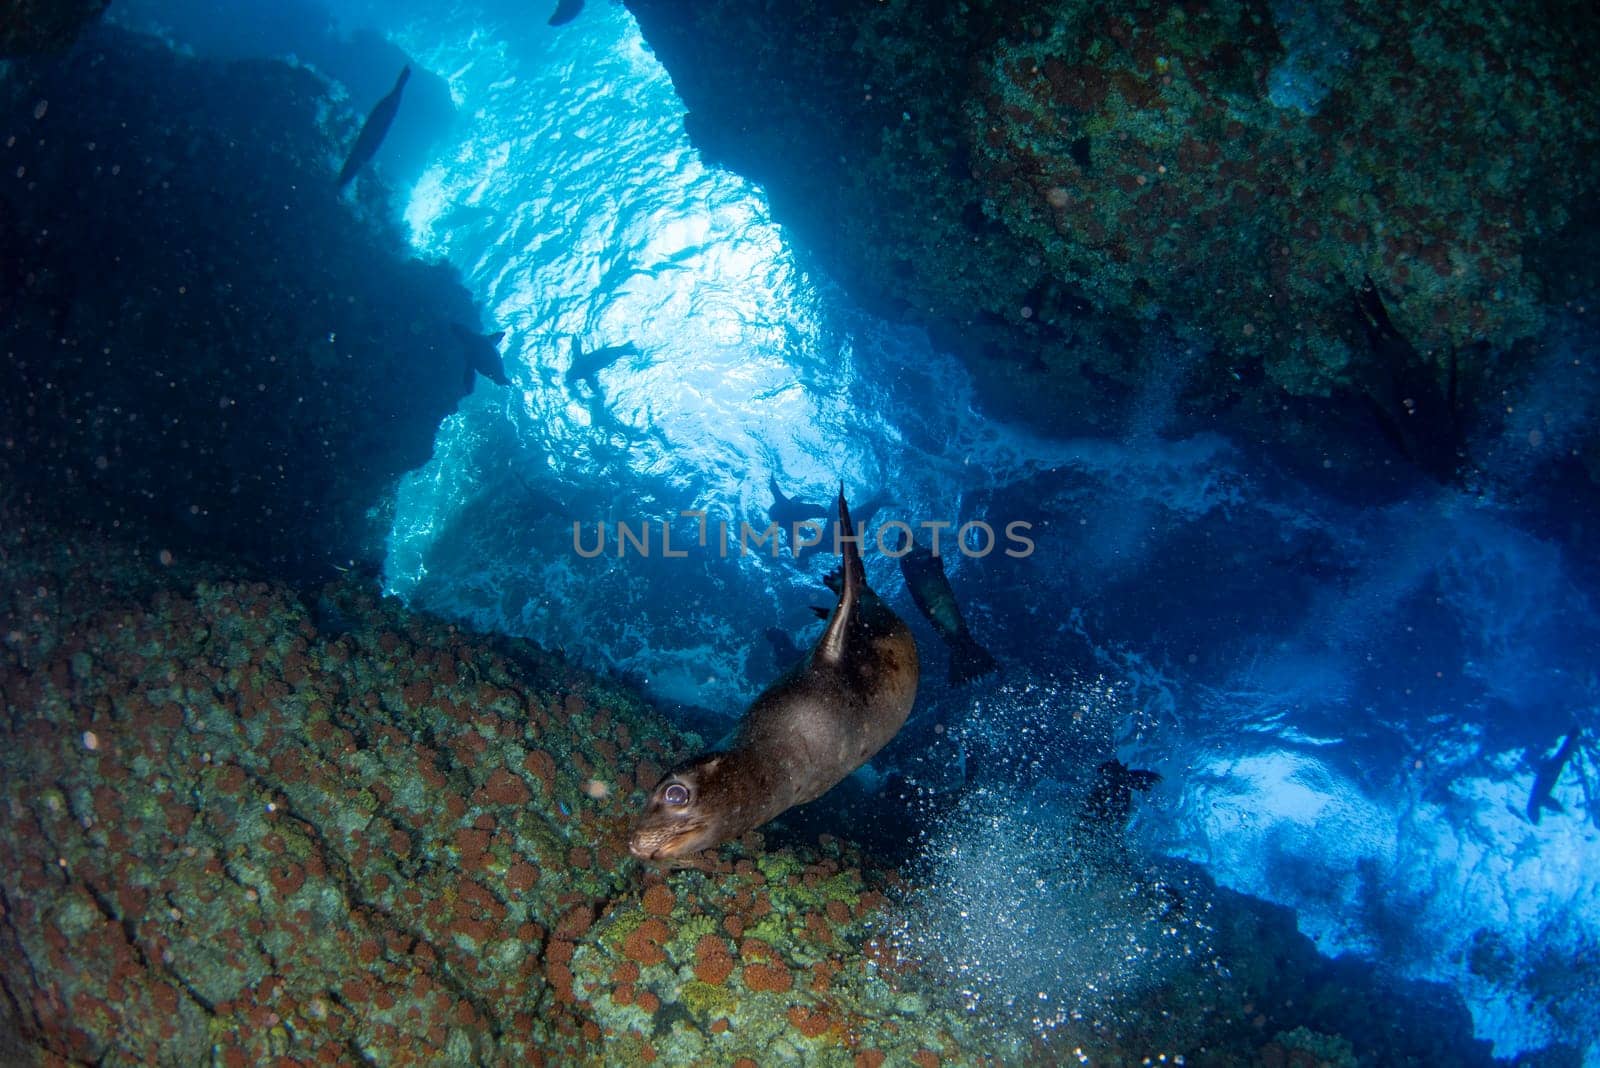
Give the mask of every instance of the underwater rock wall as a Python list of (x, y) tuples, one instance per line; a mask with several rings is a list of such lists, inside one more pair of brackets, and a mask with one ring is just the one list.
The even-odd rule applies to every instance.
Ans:
[[(0, 1053), (5, 1063), (705, 1064), (946, 1065), (1170, 1062), (1219, 1066), (1377, 1063), (1488, 1064), (1465, 1036), (1465, 1012), (1440, 989), (1386, 987), (1362, 964), (1322, 961), (1285, 911), (1218, 890), (1196, 871), (1184, 884), (1189, 927), (1210, 931), (1190, 967), (1157, 973), (1132, 996), (1038, 1029), (1036, 1005), (967, 1007), (968, 964), (894, 932), (909, 896), (945, 893), (937, 883), (919, 890), (833, 837), (787, 843), (753, 834), (684, 872), (645, 871), (626, 856), (626, 827), (663, 769), (695, 748), (631, 694), (525, 642), (483, 639), (403, 609), (350, 577), (311, 593), (237, 577), (231, 565), (177, 557), (45, 522), (11, 496), (0, 498), (0, 555), (11, 578), (0, 600)], [(1099, 918), (1148, 907), (1121, 877), (1104, 876), (1088, 906)], [(1005, 932), (1005, 907), (982, 904), (950, 934), (959, 940)], [(1165, 936), (1182, 957), (1185, 944), (1174, 926)], [(1127, 946), (1132, 969), (1146, 950)]]
[(0, 0), (0, 60), (58, 50), (70, 44), (86, 25), (101, 16), (111, 0)]
[[(845, 2), (627, 0), (689, 109), (688, 131), (706, 157), (765, 185), (777, 216), (856, 297), (883, 313), (926, 324), (935, 342), (1028, 383), (1011, 402), (1062, 426), (1096, 423), (1153, 377), (1188, 376), (1186, 404), (1210, 414), (1244, 399), (1272, 420), (1284, 395), (1377, 394), (1389, 376), (1363, 335), (1351, 297), (1370, 275), (1401, 331), (1424, 356), (1416, 373), (1443, 379), (1448, 352), (1459, 352), (1461, 374), (1486, 398), (1519, 371), (1518, 341), (1538, 336), (1571, 281), (1547, 255), (1597, 187), (1591, 162), (1600, 136), (1600, 29), (1582, 3), (1551, 4), (1529, 19), (1509, 5), (1343, 2), (1312, 5), (1139, 3)], [(1180, 368), (1135, 339), (1158, 321), (1205, 357)]]
[(328, 84), (309, 70), (263, 60), (220, 63), (182, 58), (152, 39), (100, 26), (63, 58), (0, 82), (0, 418), (10, 470), (28, 487), (73, 495), (97, 521), (138, 522), (163, 530), (174, 548), (185, 541), (229, 549), (283, 574), (326, 576), (334, 565), (380, 562), (387, 525), (374, 510), (400, 474), (428, 460), (439, 424), (469, 387), (459, 327), (477, 330), (477, 310), (452, 269), (413, 259), (369, 176), (358, 180), (356, 197), (339, 196), (334, 177), (356, 120), (333, 105)]

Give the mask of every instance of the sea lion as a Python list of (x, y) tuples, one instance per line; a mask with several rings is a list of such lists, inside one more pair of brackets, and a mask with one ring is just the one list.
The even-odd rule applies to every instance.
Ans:
[(1095, 783), (1085, 800), (1079, 814), (1080, 824), (1086, 827), (1121, 829), (1129, 822), (1132, 809), (1132, 795), (1134, 791), (1148, 792), (1163, 779), (1159, 773), (1142, 769), (1133, 769), (1113, 758), (1098, 765)]
[[(819, 540), (814, 543), (799, 543), (795, 553), (797, 562), (803, 566), (815, 555), (837, 550), (836, 542), (837, 520), (830, 518), (824, 528)], [(894, 500), (888, 491), (880, 490), (865, 503), (858, 506), (855, 512), (858, 533), (871, 530), (873, 517)]]
[(406, 64), (400, 73), (393, 88), (374, 106), (363, 126), (353, 147), (338, 176), (338, 185), (341, 189), (353, 179), (358, 171), (370, 161), (379, 149), (398, 110), (403, 89), (410, 75), (410, 67)]
[(451, 331), (461, 346), (464, 366), (462, 383), (469, 393), (474, 386), (478, 374), (501, 386), (510, 385), (498, 347), (505, 337), (505, 330), (483, 335), (470, 330), (457, 323), (450, 323)]
[(792, 499), (784, 494), (774, 477), (769, 476), (769, 488), (773, 501), (768, 510), (769, 518), (783, 530), (789, 531), (792, 538), (794, 526), (807, 520), (815, 518), (825, 518), (828, 514), (828, 507)]
[(905, 551), (899, 562), (908, 590), (919, 609), (950, 649), (949, 678), (950, 685), (962, 685), (995, 670), (998, 666), (993, 657), (977, 642), (968, 629), (943, 566), (942, 558), (915, 542), (907, 532), (902, 531), (900, 549)]
[(631, 341), (616, 345), (606, 346), (586, 353), (575, 335), (569, 338), (571, 360), (564, 376), (565, 383), (570, 389), (580, 382), (586, 381), (594, 392), (599, 392), (598, 373), (611, 366), (624, 356), (636, 356), (640, 354), (638, 347)]
[(1529, 820), (1535, 825), (1539, 824), (1542, 812), (1546, 808), (1559, 812), (1563, 811), (1562, 807), (1552, 796), (1554, 788), (1577, 749), (1581, 732), (1575, 725), (1554, 755), (1538, 765), (1534, 782), (1526, 809)]
[[(904, 622), (868, 587), (858, 546), (853, 539), (845, 542), (839, 598), (818, 642), (804, 659), (759, 695), (746, 712), (729, 749), (700, 755), (670, 770), (655, 787), (629, 838), (632, 855), (650, 862), (669, 862), (732, 839), (771, 820), (788, 809), (821, 796), (880, 750), (903, 726), (911, 710), (919, 678), (919, 659), (914, 639)], [(842, 530), (852, 529), (841, 485), (837, 505)]]

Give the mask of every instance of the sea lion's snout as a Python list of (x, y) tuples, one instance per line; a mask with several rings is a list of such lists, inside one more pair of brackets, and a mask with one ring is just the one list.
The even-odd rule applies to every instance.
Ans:
[(666, 775), (653, 791), (645, 809), (636, 822), (629, 838), (629, 852), (640, 860), (655, 862), (671, 860), (707, 847), (714, 836), (695, 783), (685, 772), (676, 771)]

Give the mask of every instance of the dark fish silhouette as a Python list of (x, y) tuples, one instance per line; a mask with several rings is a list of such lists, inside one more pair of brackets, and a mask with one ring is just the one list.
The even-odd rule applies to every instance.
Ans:
[(1096, 780), (1080, 812), (1080, 822), (1085, 825), (1119, 829), (1126, 825), (1131, 814), (1131, 798), (1134, 791), (1148, 791), (1161, 781), (1161, 776), (1153, 771), (1131, 768), (1112, 758), (1097, 767)]
[[(820, 540), (814, 545), (801, 544), (796, 555), (797, 561), (803, 565), (812, 557), (820, 553), (834, 553), (835, 547), (837, 520), (831, 517), (823, 530)], [(871, 522), (876, 513), (893, 501), (887, 491), (880, 491), (855, 511), (856, 533), (868, 532), (872, 530)], [(844, 548), (841, 541), (840, 549)]]
[(1576, 751), (1581, 732), (1575, 727), (1568, 734), (1556, 753), (1550, 759), (1540, 762), (1527, 806), (1527, 815), (1532, 823), (1539, 824), (1543, 808), (1559, 812), (1564, 811), (1561, 805), (1552, 798), (1553, 789)]
[(462, 346), (464, 367), (463, 385), (470, 392), (475, 383), (475, 375), (480, 374), (499, 385), (506, 386), (510, 385), (498, 347), (505, 335), (505, 330), (489, 334), (480, 334), (452, 322), (450, 329)]
[(343, 189), (355, 176), (375, 155), (382, 143), (398, 110), (403, 89), (410, 75), (410, 68), (408, 64), (401, 71), (392, 90), (373, 108), (362, 128), (355, 143), (338, 176), (338, 186)]
[(907, 550), (900, 560), (900, 566), (907, 588), (918, 607), (950, 650), (949, 681), (951, 685), (962, 685), (995, 670), (998, 666), (992, 655), (977, 642), (966, 625), (952, 587), (944, 570), (943, 559), (914, 541), (909, 534), (903, 532), (899, 548)]
[(627, 342), (619, 345), (607, 346), (585, 353), (575, 336), (570, 338), (571, 362), (565, 374), (565, 382), (570, 387), (581, 381), (587, 381), (592, 389), (599, 391), (597, 378), (598, 373), (612, 365), (624, 356), (637, 356), (641, 352), (633, 342)]
[(1386, 439), (1418, 468), (1441, 484), (1459, 486), (1463, 484), (1462, 468), (1466, 458), (1468, 426), (1458, 380), (1458, 358), (1454, 349), (1447, 351), (1443, 381), (1431, 358), (1421, 353), (1395, 326), (1373, 280), (1367, 276), (1353, 297), (1357, 316), (1375, 360), (1363, 393)]
[(803, 522), (808, 519), (826, 517), (829, 513), (828, 507), (794, 500), (786, 496), (778, 486), (775, 477), (770, 477), (769, 488), (774, 500), (768, 510), (769, 518), (782, 529), (792, 532), (794, 524)]
[(557, 7), (547, 23), (551, 26), (561, 26), (573, 21), (582, 10), (584, 5), (584, 0), (558, 0)]

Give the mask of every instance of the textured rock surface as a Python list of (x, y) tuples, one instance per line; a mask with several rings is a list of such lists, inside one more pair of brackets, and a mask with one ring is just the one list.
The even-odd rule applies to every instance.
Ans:
[[(1443, 1037), (1465, 1022), (1459, 1005), (1418, 1003), (1375, 984), (1365, 967), (1322, 962), (1286, 913), (1190, 882), (1183, 931), (1157, 916), (1172, 903), (1158, 895), (1142, 924), (1191, 962), (1117, 1001), (1038, 1031), (1031, 1005), (974, 1012), (957, 971), (919, 949), (902, 921), (915, 890), (832, 837), (775, 848), (752, 835), (680, 872), (645, 871), (625, 856), (626, 827), (662, 768), (700, 743), (671, 731), (633, 696), (525, 643), (482, 640), (405, 611), (349, 581), (306, 595), (148, 546), (137, 547), (41, 522), (11, 499), (0, 511), (0, 561), (7, 577), (0, 612), (0, 1051), (7, 1063), (416, 1064), (893, 1064), (1060, 1063), (1074, 1048), (1106, 1064), (1186, 1051), (1189, 1064), (1304, 1063), (1282, 1031), (1345, 1032), (1364, 1057), (1471, 1064), (1458, 1037), (1439, 1043), (1413, 1020), (1423, 1014)], [(1097, 890), (1106, 909), (1127, 911), (1132, 883), (1110, 874)]]
[[(1584, 4), (1558, 3), (1527, 19), (1506, 5), (1341, 2), (1313, 5), (1051, 2), (768, 2), (628, 0), (690, 110), (689, 133), (707, 156), (765, 185), (778, 216), (860, 300), (928, 326), (937, 341), (974, 358), (1008, 360), (1057, 423), (1094, 422), (1153, 378), (1187, 376), (1193, 402), (1213, 412), (1242, 395), (1276, 409), (1275, 396), (1373, 392), (1383, 375), (1352, 311), (1352, 292), (1370, 275), (1432, 374), (1442, 375), (1446, 351), (1459, 350), (1463, 374), (1487, 388), (1515, 370), (1514, 345), (1541, 332), (1546, 304), (1571, 283), (1550, 253), (1595, 192), (1594, 154), (1600, 132), (1598, 28)], [(1138, 339), (1152, 323), (1170, 324), (1182, 343), (1144, 347)]]

